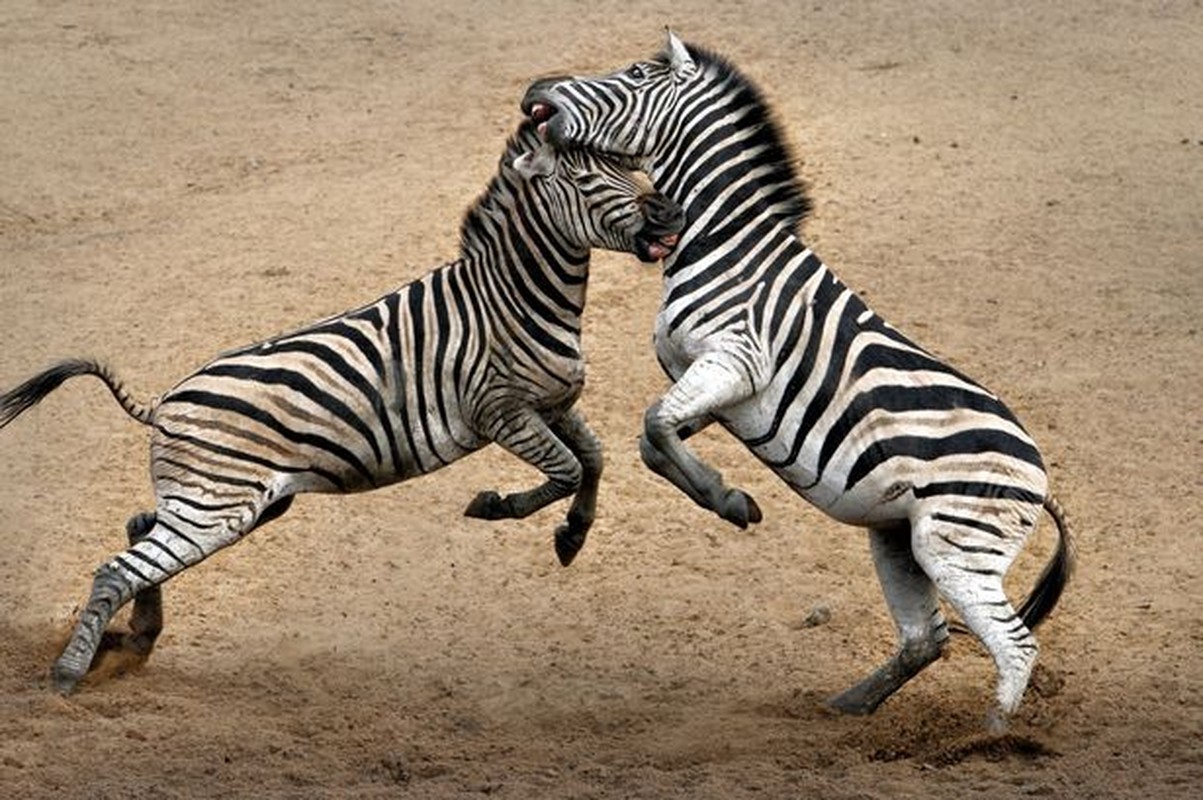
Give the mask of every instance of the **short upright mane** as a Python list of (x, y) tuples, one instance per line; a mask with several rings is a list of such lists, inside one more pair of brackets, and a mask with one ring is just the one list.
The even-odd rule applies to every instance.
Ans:
[(508, 139), (505, 152), (501, 159), (497, 171), (486, 187), (465, 213), (460, 228), (460, 238), (461, 254), (465, 254), (472, 245), (488, 238), (489, 227), (486, 221), (490, 210), (496, 205), (504, 180), (501, 163), (511, 163), (520, 155), (538, 148), (541, 142), (533, 122), (528, 119), (523, 121), (519, 127)]
[[(775, 114), (758, 87), (723, 56), (699, 46), (686, 44), (688, 51), (700, 69), (713, 71), (735, 94), (739, 106), (748, 108), (750, 112), (743, 124), (756, 128), (753, 137), (747, 141), (749, 145), (764, 148), (756, 164), (769, 169), (758, 181), (771, 190), (769, 201), (779, 208), (784, 221), (792, 227), (798, 227), (812, 209), (812, 202), (806, 193), (806, 185), (797, 173), (794, 153), (783, 135)], [(665, 52), (660, 58), (668, 62), (670, 56)]]

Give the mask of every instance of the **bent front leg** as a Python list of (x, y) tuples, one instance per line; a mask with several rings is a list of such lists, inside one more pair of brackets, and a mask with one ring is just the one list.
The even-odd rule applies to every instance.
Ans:
[(695, 361), (670, 390), (645, 413), (645, 433), (640, 445), (641, 456), (648, 467), (671, 482), (698, 504), (742, 528), (762, 520), (762, 514), (754, 499), (744, 491), (726, 486), (720, 472), (700, 460), (683, 444), (681, 430), (689, 434), (705, 426), (714, 414), (753, 395), (756, 389), (745, 372), (725, 353), (709, 353)]
[(598, 492), (603, 465), (602, 444), (580, 414), (570, 409), (550, 427), (569, 448), (581, 465), (581, 481), (564, 524), (558, 527), (555, 534), (555, 550), (562, 566), (568, 566), (583, 547), (588, 532), (595, 518)]
[(549, 425), (534, 411), (523, 410), (497, 422), (487, 436), (497, 444), (543, 472), (548, 477), (544, 483), (532, 490), (503, 495), (491, 490), (480, 492), (469, 504), (464, 512), (466, 516), (489, 520), (523, 518), (556, 501), (578, 492), (582, 483), (583, 468), (580, 462), (569, 447), (554, 433)]
[[(651, 444), (647, 436), (643, 435), (639, 440), (640, 455), (645, 464), (655, 473), (665, 478), (686, 494), (697, 504), (705, 508), (710, 508), (707, 499), (693, 489), (692, 485), (676, 467), (674, 462)], [(682, 442), (709, 426), (715, 421), (711, 416), (688, 422), (677, 429), (677, 436)]]

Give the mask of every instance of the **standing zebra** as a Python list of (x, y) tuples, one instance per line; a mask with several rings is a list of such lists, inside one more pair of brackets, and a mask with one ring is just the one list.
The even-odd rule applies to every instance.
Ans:
[(134, 516), (126, 527), (131, 546), (98, 569), (87, 605), (51, 674), (57, 690), (68, 694), (88, 670), (113, 613), (136, 597), (127, 646), (148, 654), (162, 626), (159, 584), (285, 512), (297, 492), (362, 492), (433, 471), (493, 441), (546, 474), (546, 482), (532, 490), (503, 496), (483, 491), (467, 506), (466, 515), (485, 519), (522, 518), (556, 500), (575, 495), (566, 521), (555, 533), (556, 554), (566, 567), (580, 549), (593, 519), (602, 461), (600, 443), (573, 407), (585, 380), (579, 333), (591, 246), (634, 253), (647, 262), (669, 253), (682, 223), (679, 208), (643, 187), (625, 170), (587, 153), (556, 155), (525, 122), (507, 146), (497, 175), (463, 220), (460, 258), (362, 308), (218, 357), (149, 405), (134, 401), (108, 367), (91, 360), (64, 360), (0, 397), (0, 428), (69, 378), (90, 373), (102, 379), (128, 415), (151, 428), (151, 470), (157, 508)]
[[(1047, 478), (1036, 445), (1001, 401), (975, 382), (937, 359), (879, 318), (801, 242), (796, 229), (810, 206), (793, 168), (789, 150), (759, 90), (720, 56), (683, 43), (671, 33), (662, 55), (596, 78), (550, 78), (531, 85), (522, 106), (548, 140), (567, 149), (588, 148), (647, 171), (658, 189), (683, 206), (687, 221), (676, 252), (664, 262), (664, 299), (653, 334), (658, 361), (675, 383), (646, 413), (641, 452), (645, 463), (701, 505), (742, 528), (762, 518), (751, 495), (725, 485), (720, 474), (685, 447), (682, 440), (717, 419), (796, 492), (837, 520), (868, 528), (874, 563), (900, 638), (899, 652), (867, 678), (828, 701), (838, 710), (866, 715), (941, 654), (949, 634), (937, 597), (942, 594), (991, 653), (1000, 676), (991, 727), (1001, 728), (1020, 702), (1038, 651), (1030, 630), (1053, 609), (1072, 568), (1072, 541), (1059, 505), (1047, 492)], [(1004, 575), (1034, 528), (1043, 505), (1060, 532), (1058, 549), (1026, 603), (1017, 613), (1003, 592)]]

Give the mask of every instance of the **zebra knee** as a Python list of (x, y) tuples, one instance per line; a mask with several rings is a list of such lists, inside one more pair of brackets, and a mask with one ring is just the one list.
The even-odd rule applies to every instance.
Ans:
[(641, 438), (641, 448), (644, 441), (651, 447), (658, 451), (662, 451), (670, 439), (677, 436), (676, 425), (662, 414), (662, 401), (656, 401), (645, 411), (644, 420), (644, 434)]

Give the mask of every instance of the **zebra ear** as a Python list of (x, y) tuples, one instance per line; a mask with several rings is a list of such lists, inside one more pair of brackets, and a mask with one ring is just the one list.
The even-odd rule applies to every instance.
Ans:
[(681, 76), (693, 72), (695, 64), (685, 45), (671, 30), (666, 28), (667, 39), (666, 50), (669, 56), (671, 69), (675, 75)]
[(551, 145), (545, 143), (535, 150), (521, 154), (512, 163), (514, 170), (525, 179), (529, 179), (534, 176), (545, 177), (552, 175), (556, 167), (557, 157)]

